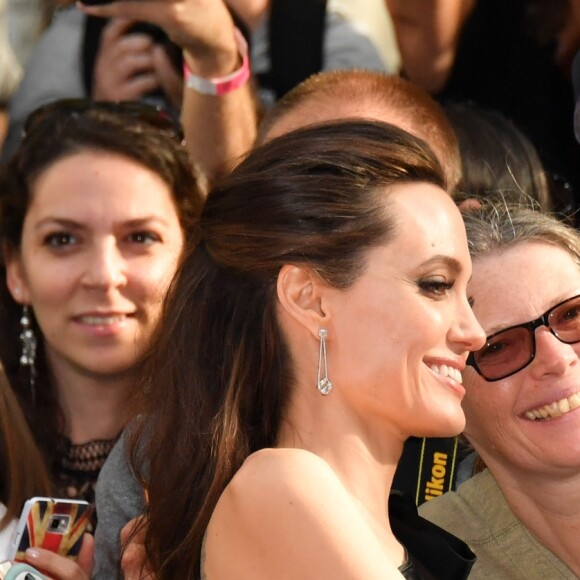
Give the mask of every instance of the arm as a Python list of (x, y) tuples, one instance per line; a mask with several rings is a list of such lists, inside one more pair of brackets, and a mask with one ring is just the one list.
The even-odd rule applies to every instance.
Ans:
[(128, 522), (145, 512), (145, 503), (143, 489), (133, 473), (126, 452), (126, 443), (124, 433), (109, 455), (99, 475), (96, 492), (96, 499), (97, 511), (99, 519), (95, 533), (95, 564), (93, 574), (93, 580), (108, 580), (116, 577), (120, 567), (122, 541), (120, 537), (121, 531)]
[[(199, 0), (151, 0), (146, 2), (128, 1), (115, 2), (108, 5), (82, 8), (86, 13), (97, 16), (120, 17), (151, 22), (163, 28), (172, 40), (182, 48), (185, 60), (193, 74), (207, 79), (224, 76), (233, 72), (240, 66), (241, 61), (234, 33), (234, 24), (224, 2), (203, 2)], [(247, 84), (223, 96), (202, 95), (191, 89), (184, 88), (182, 111), (182, 120), (188, 148), (193, 159), (210, 181), (223, 172), (252, 146), (256, 132), (258, 118), (256, 102), (251, 85)]]

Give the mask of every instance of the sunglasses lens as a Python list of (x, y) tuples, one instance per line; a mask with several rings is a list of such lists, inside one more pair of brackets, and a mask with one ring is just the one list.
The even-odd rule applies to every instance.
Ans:
[(569, 343), (575, 343), (580, 341), (580, 297), (575, 297), (554, 309), (549, 316), (549, 324), (555, 334), (562, 342)]
[(528, 364), (533, 359), (533, 338), (530, 330), (523, 327), (517, 327), (499, 333), (489, 339), (485, 346), (474, 354), (475, 361), (482, 375), (489, 380), (498, 380), (516, 372)]

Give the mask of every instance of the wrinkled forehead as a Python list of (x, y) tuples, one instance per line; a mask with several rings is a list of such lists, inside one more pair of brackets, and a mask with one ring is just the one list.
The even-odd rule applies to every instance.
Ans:
[(562, 247), (539, 241), (524, 241), (504, 249), (487, 253), (473, 258), (473, 271), (471, 280), (468, 285), (468, 293), (473, 302), (473, 309), (486, 334), (491, 334), (497, 329), (535, 319), (553, 305), (573, 295), (580, 290), (580, 268), (571, 254)]

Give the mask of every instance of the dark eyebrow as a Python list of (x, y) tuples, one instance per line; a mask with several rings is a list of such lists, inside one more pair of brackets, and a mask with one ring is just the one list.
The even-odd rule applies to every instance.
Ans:
[(133, 227), (141, 227), (148, 224), (153, 223), (157, 223), (166, 226), (169, 224), (165, 219), (160, 217), (156, 215), (149, 215), (151, 216), (146, 216), (138, 218), (133, 219), (123, 223), (124, 226)]
[(421, 264), (423, 266), (427, 266), (441, 264), (445, 265), (451, 272), (455, 274), (459, 274), (462, 270), (462, 266), (460, 262), (454, 258), (447, 255), (442, 254), (438, 254), (433, 256)]
[(71, 229), (81, 229), (83, 226), (79, 223), (75, 221), (69, 219), (53, 217), (48, 217), (43, 219), (36, 224), (35, 229), (39, 229), (48, 225), (57, 225), (64, 228)]
[[(39, 229), (48, 225), (61, 227), (67, 229), (82, 229), (86, 228), (83, 224), (70, 219), (65, 218), (51, 217), (50, 216), (43, 219), (36, 224), (35, 229)], [(166, 220), (155, 215), (151, 215), (133, 219), (122, 223), (122, 227), (127, 227), (131, 228), (144, 226), (151, 223), (157, 223), (165, 226), (169, 226)]]

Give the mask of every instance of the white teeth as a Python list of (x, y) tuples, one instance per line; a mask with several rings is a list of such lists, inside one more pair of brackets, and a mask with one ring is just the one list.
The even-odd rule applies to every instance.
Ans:
[(442, 376), (448, 377), (459, 383), (462, 383), (462, 377), (461, 372), (457, 369), (453, 367), (444, 364), (440, 365), (433, 364), (428, 367), (436, 373)]
[(570, 409), (570, 405), (568, 399), (561, 399), (558, 404), (559, 410), (562, 414), (567, 413)]
[(97, 326), (104, 326), (113, 324), (121, 321), (125, 319), (125, 315), (116, 315), (114, 316), (84, 316), (80, 318), (81, 322), (85, 324)]
[(548, 404), (540, 408), (525, 412), (525, 416), (530, 420), (541, 420), (551, 418), (556, 418), (561, 416), (580, 407), (580, 393), (576, 393), (568, 397)]

